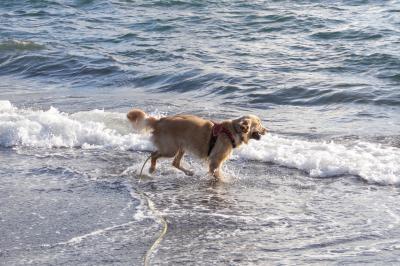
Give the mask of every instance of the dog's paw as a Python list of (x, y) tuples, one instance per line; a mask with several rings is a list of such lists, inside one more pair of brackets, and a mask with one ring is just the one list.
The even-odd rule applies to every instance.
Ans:
[(185, 173), (187, 176), (193, 176), (194, 174), (194, 172), (189, 170), (186, 170)]
[(151, 174), (155, 172), (155, 167), (150, 167), (149, 170), (150, 175)]

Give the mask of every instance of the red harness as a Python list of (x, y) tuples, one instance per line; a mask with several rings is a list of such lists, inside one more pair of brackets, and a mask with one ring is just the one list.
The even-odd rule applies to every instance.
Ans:
[(221, 124), (215, 123), (214, 124), (212, 130), (210, 141), (209, 145), (208, 156), (210, 155), (213, 148), (214, 147), (218, 137), (222, 133), (226, 135), (230, 140), (233, 148), (236, 148), (236, 144), (235, 141), (233, 134), (226, 128)]

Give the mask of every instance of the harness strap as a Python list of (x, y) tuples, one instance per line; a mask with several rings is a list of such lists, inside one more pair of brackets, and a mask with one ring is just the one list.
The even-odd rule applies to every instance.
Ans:
[(220, 134), (224, 133), (230, 140), (233, 148), (236, 148), (236, 145), (234, 137), (232, 133), (226, 128), (221, 124), (215, 123), (214, 124), (212, 130), (211, 136), (209, 144), (208, 156), (210, 155), (212, 150), (214, 147), (218, 137)]

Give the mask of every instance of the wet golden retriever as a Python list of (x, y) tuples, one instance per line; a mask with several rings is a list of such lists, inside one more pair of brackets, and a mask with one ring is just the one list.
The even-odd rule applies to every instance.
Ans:
[(216, 178), (221, 178), (221, 167), (224, 161), (228, 159), (234, 148), (247, 143), (251, 139), (259, 140), (266, 132), (266, 128), (262, 126), (261, 121), (256, 115), (248, 115), (232, 120), (228, 120), (218, 123), (192, 115), (179, 115), (169, 116), (158, 119), (147, 115), (144, 111), (138, 109), (134, 109), (128, 112), (127, 117), (134, 128), (138, 130), (146, 129), (152, 131), (152, 140), (157, 150), (151, 153), (151, 165), (149, 171), (151, 173), (155, 172), (157, 159), (164, 157), (174, 158), (172, 165), (183, 172), (187, 175), (193, 175), (193, 172), (181, 166), (181, 160), (184, 154), (187, 152), (203, 159), (207, 159), (209, 163), (209, 172)]

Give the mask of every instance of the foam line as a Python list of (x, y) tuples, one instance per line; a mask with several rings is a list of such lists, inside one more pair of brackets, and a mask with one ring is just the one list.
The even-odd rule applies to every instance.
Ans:
[[(133, 133), (124, 113), (107, 112), (102, 110), (95, 110), (71, 114), (63, 113), (52, 107), (48, 110), (40, 110), (20, 109), (15, 107), (8, 101), (0, 101), (0, 146), (6, 147), (21, 146), (54, 148), (59, 147), (77, 147), (85, 149), (94, 148), (108, 148), (126, 150), (152, 150), (153, 148), (148, 136)], [(235, 156), (240, 160), (254, 160), (273, 163), (307, 172), (311, 177), (327, 177), (351, 175), (361, 177), (367, 181), (385, 184), (400, 184), (400, 148), (384, 146), (378, 143), (356, 141), (350, 144), (343, 144), (334, 142), (312, 141), (293, 139), (273, 134), (268, 134), (260, 141), (251, 141), (249, 145), (243, 146), (234, 152)]]
[(253, 142), (239, 150), (237, 154), (239, 158), (270, 162), (288, 167), (302, 170), (308, 173), (313, 177), (329, 177), (347, 175), (359, 176), (367, 181), (388, 184), (395, 184), (400, 183), (400, 149), (395, 147), (385, 147), (380, 144), (360, 141), (353, 142), (350, 146), (333, 142), (317, 142), (302, 140), (285, 138), (278, 135), (269, 134), (263, 138), (261, 142)]
[(14, 107), (9, 101), (0, 101), (0, 146), (6, 147), (17, 146), (42, 147), (48, 148), (59, 147), (78, 147), (86, 149), (95, 148), (116, 148), (124, 150), (130, 149), (137, 150), (147, 150), (152, 149), (152, 145), (148, 137), (141, 135), (132, 133), (129, 124), (125, 118), (125, 114), (119, 113), (106, 112), (102, 110), (96, 110), (71, 114), (63, 113), (52, 107), (47, 111), (39, 110), (19, 109)]

